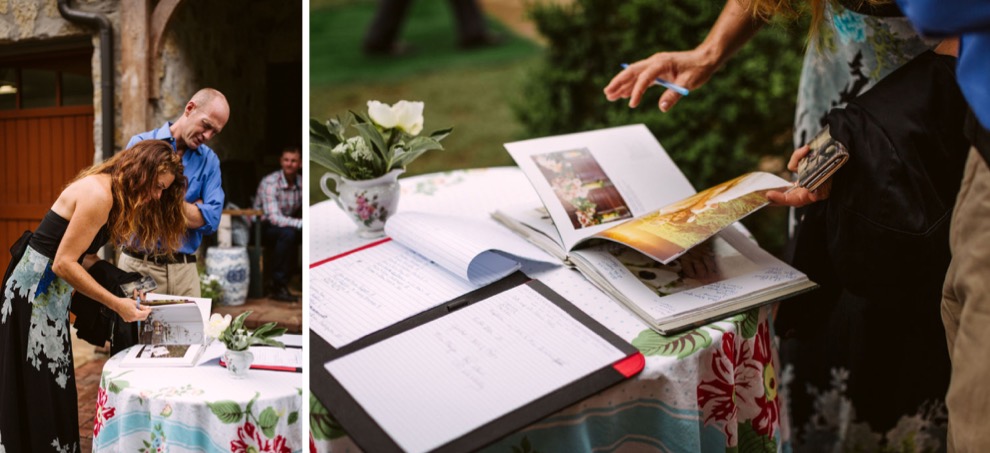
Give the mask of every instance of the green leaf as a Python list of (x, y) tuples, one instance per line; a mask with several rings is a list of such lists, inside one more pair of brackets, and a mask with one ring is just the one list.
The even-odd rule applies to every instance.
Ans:
[(279, 415), (272, 407), (268, 407), (259, 414), (258, 419), (258, 425), (269, 439), (274, 437), (275, 429), (279, 420)]
[(738, 424), (738, 434), (739, 438), (738, 445), (739, 452), (777, 452), (777, 447), (774, 440), (765, 435), (761, 435), (755, 431), (750, 420), (742, 421)]
[(743, 314), (743, 318), (738, 321), (739, 330), (742, 337), (747, 339), (752, 338), (757, 334), (759, 323), (759, 316), (760, 310), (758, 307), (749, 310)]
[(528, 439), (528, 437), (524, 436), (522, 442), (522, 447), (525, 452), (531, 452), (532, 448), (530, 443)]
[(253, 345), (262, 345), (281, 348), (284, 348), (284, 344), (280, 341), (269, 338), (252, 338), (251, 343)]
[(441, 141), (449, 135), (453, 130), (452, 126), (451, 128), (442, 129), (428, 134), (428, 137), (438, 142)]
[(253, 311), (249, 310), (242, 313), (235, 318), (231, 323), (227, 330), (232, 332), (242, 328), (245, 320)]
[(332, 147), (319, 143), (311, 142), (310, 157), (310, 161), (319, 165), (334, 173), (345, 177), (349, 177), (344, 158), (331, 152)]
[(226, 424), (239, 423), (244, 414), (241, 409), (238, 403), (229, 400), (225, 400), (212, 403), (208, 402), (206, 403), (211, 410), (218, 418), (221, 421)]
[(676, 356), (679, 360), (687, 357), (711, 345), (712, 341), (710, 334), (705, 329), (697, 329), (672, 336), (663, 336), (650, 329), (641, 332), (631, 343), (645, 355)]
[(315, 439), (320, 440), (330, 440), (346, 436), (347, 434), (315, 396), (310, 393), (310, 429)]
[(289, 415), (287, 419), (287, 425), (291, 425), (297, 422), (299, 417), (299, 413), (298, 411), (294, 411), (289, 414)]
[(340, 141), (330, 130), (329, 123), (325, 124), (311, 118), (310, 123), (310, 137), (311, 141), (328, 144), (332, 147), (337, 145)]
[(107, 388), (107, 390), (115, 394), (119, 394), (123, 390), (129, 387), (129, 382), (121, 380), (115, 380), (111, 379)]
[(360, 136), (364, 139), (366, 143), (370, 144), (373, 152), (377, 159), (374, 163), (376, 168), (384, 174), (385, 165), (388, 161), (388, 148), (384, 138), (381, 133), (375, 125), (371, 123), (354, 124), (354, 127)]
[(407, 142), (405, 151), (401, 154), (397, 154), (391, 163), (392, 167), (400, 168), (406, 166), (427, 151), (444, 149), (439, 142), (429, 137), (417, 137)]

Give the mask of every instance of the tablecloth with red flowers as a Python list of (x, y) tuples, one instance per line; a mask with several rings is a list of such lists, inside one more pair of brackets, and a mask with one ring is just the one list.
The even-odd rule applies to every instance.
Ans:
[(204, 353), (199, 365), (191, 367), (153, 368), (126, 368), (120, 365), (126, 350), (110, 358), (103, 368), (94, 423), (93, 452), (179, 453), (192, 452), (225, 452), (242, 453), (253, 452), (292, 453), (303, 451), (302, 424), (303, 385), (301, 373), (255, 370), (249, 370), (246, 379), (235, 379), (218, 362), (224, 346), (215, 341)]
[[(519, 452), (590, 451), (775, 451), (789, 440), (784, 393), (778, 386), (780, 373), (769, 307), (759, 308), (674, 336), (663, 337), (647, 327), (637, 316), (601, 292), (575, 271), (562, 267), (554, 269), (523, 269), (527, 274), (544, 282), (601, 323), (640, 349), (646, 357), (646, 367), (640, 375), (566, 408), (501, 439), (486, 450)], [(446, 213), (485, 219), (504, 203), (539, 202), (522, 173), (516, 168), (493, 168), (432, 174), (401, 179), (402, 195), (398, 209)], [(314, 205), (309, 212), (311, 262), (362, 246), (368, 241), (354, 234), (354, 226), (331, 201)], [(310, 397), (310, 451), (348, 452), (361, 450), (334, 419), (332, 407), (329, 411), (317, 399)]]

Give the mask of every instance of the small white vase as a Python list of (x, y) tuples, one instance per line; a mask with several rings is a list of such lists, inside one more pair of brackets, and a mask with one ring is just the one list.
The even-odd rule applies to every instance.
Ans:
[(227, 369), (235, 379), (242, 379), (247, 376), (247, 372), (253, 362), (254, 356), (249, 350), (237, 351), (227, 349), (224, 354), (224, 360)]
[[(384, 175), (373, 179), (352, 181), (332, 173), (325, 173), (320, 181), (321, 189), (338, 204), (358, 227), (358, 235), (367, 238), (375, 238), (384, 236), (384, 226), (387, 219), (396, 212), (400, 193), (400, 186), (397, 181), (398, 177), (405, 169), (395, 169)], [(336, 192), (331, 191), (327, 185), (327, 179), (333, 179), (336, 183)]]

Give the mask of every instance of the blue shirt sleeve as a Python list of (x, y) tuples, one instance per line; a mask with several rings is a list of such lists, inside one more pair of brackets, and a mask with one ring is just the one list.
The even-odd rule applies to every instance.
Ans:
[(202, 195), (202, 203), (197, 204), (204, 219), (204, 225), (195, 230), (203, 234), (211, 234), (217, 231), (225, 199), (225, 195), (222, 188), (222, 184), (219, 160), (215, 153), (210, 152), (207, 160), (204, 175)]
[(948, 2), (933, 0), (897, 0), (899, 7), (921, 33), (930, 36), (939, 36), (956, 35), (976, 31), (986, 31), (990, 25), (990, 0), (955, 0)]

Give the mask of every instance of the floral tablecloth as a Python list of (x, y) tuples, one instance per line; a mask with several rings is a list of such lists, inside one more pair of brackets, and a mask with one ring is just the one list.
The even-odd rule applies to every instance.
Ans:
[(227, 452), (242, 453), (253, 452), (295, 453), (303, 451), (302, 424), (302, 373), (250, 370), (244, 379), (233, 379), (228, 370), (219, 365), (219, 357), (223, 351), (223, 344), (215, 341), (205, 352), (200, 364), (194, 367), (150, 368), (125, 368), (120, 366), (126, 350), (110, 358), (104, 366), (100, 383), (94, 427), (93, 452)]
[[(614, 332), (631, 342), (646, 356), (646, 367), (640, 375), (573, 405), (500, 440), (487, 450), (527, 452), (580, 451), (777, 451), (789, 437), (783, 394), (778, 390), (779, 364), (768, 308), (755, 309), (679, 335), (664, 338), (647, 327), (636, 315), (598, 290), (577, 272), (562, 267), (550, 270), (522, 269), (531, 277), (539, 279)], [(523, 174), (515, 168), (492, 168), (425, 175), (401, 179), (402, 191), (399, 209), (454, 214), (486, 219), (499, 206), (531, 201), (535, 207), (540, 203)], [(314, 205), (309, 212), (311, 262), (319, 261), (370, 242), (354, 234), (355, 227), (331, 201)], [(310, 450), (347, 452), (360, 450), (333, 419), (332, 412), (310, 397)]]

